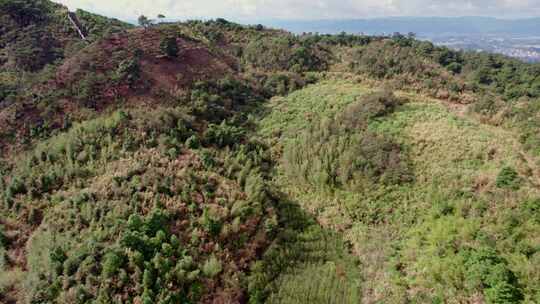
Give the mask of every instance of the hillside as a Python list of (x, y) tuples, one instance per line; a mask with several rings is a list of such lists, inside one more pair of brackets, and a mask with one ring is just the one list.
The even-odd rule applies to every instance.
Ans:
[(342, 32), (353, 34), (362, 33), (368, 35), (390, 35), (397, 32), (406, 33), (413, 33), (421, 40), (426, 40), (440, 46), (447, 46), (452, 49), (501, 54), (528, 62), (540, 62), (539, 38), (537, 34), (537, 29), (540, 24), (540, 18), (506, 19), (501, 19), (489, 17), (472, 17), (386, 17), (363, 19), (353, 19), (293, 20), (268, 20), (263, 23), (272, 27), (285, 29), (298, 34), (307, 33), (338, 34)]
[(308, 32), (315, 32), (331, 34), (338, 34), (343, 31), (350, 33), (362, 33), (374, 35), (389, 34), (396, 32), (407, 33), (412, 32), (418, 35), (423, 36), (446, 34), (462, 35), (467, 34), (510, 34), (520, 36), (533, 36), (537, 35), (537, 29), (540, 22), (540, 18), (512, 19), (501, 19), (489, 17), (479, 17), (472, 16), (468, 17), (395, 17), (347, 20), (329, 20), (297, 21), (293, 20), (287, 21), (272, 21), (267, 24), (280, 28), (284, 28), (297, 33)]
[[(69, 13), (65, 7), (43, 0), (22, 1), (0, 0), (0, 97), (0, 303), (538, 303), (540, 299), (540, 132), (540, 67), (497, 55), (457, 52), (399, 34), (389, 37), (349, 35), (295, 35), (285, 31), (235, 24), (223, 19), (155, 24), (143, 29), (83, 11)], [(21, 66), (15, 50), (24, 50), (19, 43), (36, 47), (34, 59)], [(42, 48), (41, 29), (48, 31), (55, 52)]]
[[(326, 81), (272, 102), (273, 113), (262, 122), (262, 131), (281, 157), (275, 182), (305, 209), (317, 216), (318, 222), (341, 232), (351, 245), (353, 251), (360, 259), (362, 303), (402, 303), (407, 300), (422, 303), (428, 302), (471, 303), (478, 301), (490, 303), (519, 303), (525, 295), (528, 304), (538, 301), (516, 282), (535, 290), (538, 283), (534, 262), (521, 264), (525, 260), (534, 259), (535, 254), (526, 250), (538, 246), (534, 230), (538, 229), (535, 212), (537, 202), (539, 173), (536, 159), (528, 157), (513, 133), (477, 122), (462, 113), (448, 109), (446, 103), (414, 94), (398, 91), (394, 100), (400, 105), (382, 112), (375, 102), (392, 102), (381, 98), (376, 88), (341, 79)], [(354, 121), (363, 117), (372, 118), (368, 122)], [(350, 123), (365, 127), (350, 129)]]

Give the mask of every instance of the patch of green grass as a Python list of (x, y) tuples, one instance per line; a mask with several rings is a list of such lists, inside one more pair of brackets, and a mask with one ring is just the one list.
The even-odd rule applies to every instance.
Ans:
[(502, 188), (510, 188), (508, 189), (518, 190), (520, 186), (521, 180), (517, 171), (511, 167), (504, 167), (500, 172), (497, 177), (496, 182), (497, 187)]
[[(411, 94), (411, 101), (397, 108), (392, 113), (369, 120), (368, 131), (388, 137), (401, 146), (400, 155), (407, 155), (414, 176), (411, 182), (399, 185), (359, 179), (354, 187), (321, 187), (311, 183), (301, 183), (299, 177), (293, 178), (287, 171), (284, 162), (279, 166), (274, 181), (305, 210), (312, 214), (326, 227), (342, 232), (345, 238), (350, 241), (361, 262), (363, 300), (400, 303), (410, 300), (420, 302), (505, 298), (508, 294), (503, 290), (507, 285), (514, 289), (511, 294), (523, 294), (525, 299), (533, 299), (537, 292), (518, 289), (509, 279), (513, 276), (531, 288), (537, 285), (528, 275), (538, 275), (539, 267), (529, 267), (529, 274), (524, 270), (521, 255), (511, 246), (522, 246), (523, 252), (533, 253), (530, 237), (536, 234), (538, 226), (524, 223), (529, 215), (510, 211), (522, 201), (528, 201), (540, 193), (527, 182), (528, 163), (522, 156), (522, 149), (515, 134), (499, 128), (479, 123), (467, 117), (452, 113), (441, 103)], [(349, 82), (325, 81), (294, 93), (287, 97), (273, 100), (270, 114), (261, 123), (261, 135), (274, 145), (274, 154), (280, 158), (290, 142), (298, 141), (298, 136), (320, 121), (328, 121), (344, 112), (349, 104), (362, 100), (370, 90)], [(465, 288), (460, 278), (472, 275), (460, 266), (466, 250), (480, 250), (482, 246), (493, 246), (507, 276), (491, 287), (487, 285)], [(509, 191), (494, 186), (501, 169), (509, 166), (519, 169), (515, 172), (523, 187)], [(460, 232), (468, 231), (469, 223), (475, 227), (470, 237)], [(314, 159), (305, 164), (312, 170), (318, 160)], [(520, 237), (512, 234), (513, 228), (521, 232)], [(309, 140), (324, 140), (328, 137), (320, 136)], [(300, 284), (294, 279), (289, 279), (291, 285)], [(327, 152), (315, 157), (329, 157)], [(288, 288), (285, 284), (282, 293), (287, 294)], [(507, 246), (499, 245), (502, 237)], [(490, 243), (497, 238), (497, 246)], [(377, 254), (365, 248), (374, 248)], [(449, 227), (448, 218), (453, 224)]]
[(343, 303), (359, 303), (360, 299), (360, 281), (359, 277), (354, 277), (343, 268), (349, 266), (332, 262), (328, 262), (324, 264), (305, 265), (299, 269), (295, 269), (292, 274), (287, 274), (280, 278), (278, 283), (279, 287), (278, 292), (270, 296), (268, 303)]
[(310, 122), (318, 121), (323, 118), (330, 118), (341, 112), (345, 107), (354, 102), (359, 98), (371, 92), (371, 90), (357, 83), (347, 81), (329, 80), (309, 86), (304, 89), (295, 92), (285, 97), (275, 97), (271, 102), (269, 106), (271, 110), (269, 114), (260, 124), (260, 134), (269, 137), (277, 135), (278, 137), (282, 132), (286, 136), (294, 136), (295, 133), (306, 128)]
[(283, 196), (278, 207), (281, 228), (274, 243), (264, 255), (261, 261), (257, 262), (252, 269), (252, 273), (249, 279), (251, 299), (255, 302), (281, 303), (358, 303), (361, 291), (361, 278), (358, 260), (349, 251), (349, 247), (340, 234), (321, 227), (311, 215), (302, 210), (300, 206)]
[(483, 174), (491, 176), (497, 174), (501, 164), (521, 164), (517, 143), (510, 133), (457, 116), (439, 104), (420, 102), (414, 102), (403, 106), (387, 118), (371, 124), (370, 129), (392, 135), (396, 140), (405, 144), (410, 150), (416, 172), (417, 180), (432, 183), (435, 178), (437, 182), (446, 183), (454, 187), (471, 187), (474, 177)]

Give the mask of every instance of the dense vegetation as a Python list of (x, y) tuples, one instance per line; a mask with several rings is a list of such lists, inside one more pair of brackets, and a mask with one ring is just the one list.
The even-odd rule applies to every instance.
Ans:
[(540, 66), (490, 54), (457, 52), (396, 33), (391, 36), (293, 34), (256, 25), (247, 27), (222, 19), (181, 23), (146, 24), (142, 29), (80, 10), (74, 13), (88, 38), (82, 41), (69, 20), (67, 8), (44, 0), (0, 0), (0, 302), (11, 303), (538, 303), (540, 299), (540, 167)]
[[(315, 214), (321, 223), (342, 232), (360, 258), (363, 272), (362, 297), (364, 302), (379, 301), (392, 303), (421, 302), (465, 302), (480, 298), (489, 303), (537, 303), (538, 269), (534, 264), (538, 256), (534, 239), (538, 227), (535, 213), (525, 215), (524, 210), (535, 210), (537, 202), (537, 171), (533, 172), (535, 164), (523, 159), (518, 142), (507, 132), (454, 115), (442, 106), (413, 93), (396, 108), (369, 105), (375, 101), (390, 104), (391, 96), (374, 93), (350, 80), (333, 79), (294, 93), (285, 99), (274, 99), (272, 114), (263, 120), (261, 133), (275, 146), (274, 154), (281, 157), (275, 182), (305, 208)], [(354, 118), (365, 117), (368, 131), (362, 139), (371, 143), (356, 146), (357, 152), (350, 158), (345, 138), (334, 135), (346, 131), (347, 119), (341, 119), (342, 125), (329, 124), (333, 118), (355, 113)], [(370, 147), (377, 147), (377, 154), (364, 153)], [(351, 175), (342, 169), (358, 168)], [(312, 124), (330, 127), (312, 129)], [(312, 144), (305, 144), (305, 132)], [(304, 117), (309, 117), (312, 122), (307, 124)]]
[[(266, 233), (272, 233), (272, 206), (264, 191), (264, 183), (256, 169), (262, 159), (256, 156), (260, 150), (238, 145), (238, 152), (230, 152), (219, 157), (206, 148), (190, 149), (183, 145), (192, 135), (189, 119), (172, 110), (157, 110), (152, 116), (115, 112), (112, 116), (86, 122), (36, 148), (27, 165), (14, 172), (4, 198), (5, 210), (29, 226), (38, 228), (29, 242), (27, 261), (29, 272), (25, 281), (28, 287), (26, 295), (29, 302), (53, 301), (70, 302), (91, 299), (106, 301), (139, 297), (145, 303), (152, 303), (157, 298), (161, 304), (182, 301), (198, 302), (204, 296), (219, 297), (220, 288), (228, 290), (222, 297), (231, 301), (240, 296), (238, 271), (249, 266), (258, 248), (266, 243)], [(235, 172), (236, 158), (253, 159), (253, 168)], [(216, 136), (203, 139), (210, 145), (216, 141)], [(217, 283), (219, 279), (231, 283), (221, 287)], [(37, 208), (44, 208), (49, 211), (42, 216)], [(228, 171), (215, 172), (220, 166)], [(70, 162), (69, 169), (62, 166)]]

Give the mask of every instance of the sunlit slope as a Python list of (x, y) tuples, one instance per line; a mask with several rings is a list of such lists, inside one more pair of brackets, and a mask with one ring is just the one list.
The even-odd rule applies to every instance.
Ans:
[(535, 160), (524, 153), (514, 133), (476, 122), (461, 112), (450, 111), (443, 102), (401, 92), (392, 95), (348, 80), (329, 80), (294, 93), (285, 98), (276, 98), (271, 103), (269, 113), (261, 123), (261, 133), (274, 147), (273, 153), (281, 160), (274, 181), (306, 210), (315, 215), (321, 224), (342, 233), (352, 244), (353, 250), (361, 261), (359, 268), (362, 273), (362, 299), (364, 303), (403, 303), (410, 301), (421, 303), (471, 303), (476, 301), (494, 303), (536, 303), (540, 269), (538, 265), (540, 242), (537, 236), (540, 231), (539, 219), (535, 212), (539, 207)]

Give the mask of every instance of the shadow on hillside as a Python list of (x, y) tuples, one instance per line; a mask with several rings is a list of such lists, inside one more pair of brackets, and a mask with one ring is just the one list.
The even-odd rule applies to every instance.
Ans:
[[(360, 296), (360, 272), (358, 260), (350, 254), (349, 247), (336, 232), (321, 227), (314, 217), (303, 210), (298, 203), (292, 200), (283, 193), (273, 193), (278, 208), (280, 228), (273, 243), (264, 254), (262, 259), (263, 271), (266, 283), (261, 292), (269, 303), (358, 303)], [(255, 272), (254, 276), (261, 275)]]

